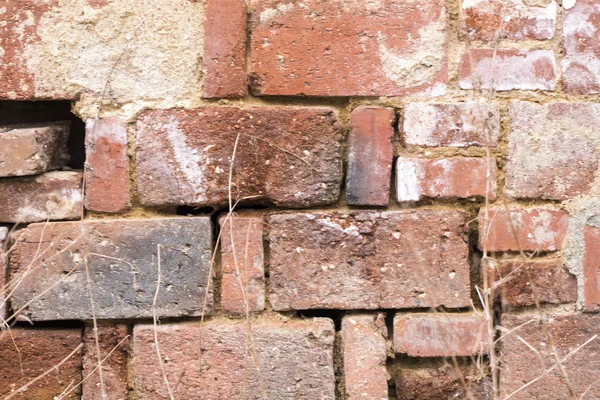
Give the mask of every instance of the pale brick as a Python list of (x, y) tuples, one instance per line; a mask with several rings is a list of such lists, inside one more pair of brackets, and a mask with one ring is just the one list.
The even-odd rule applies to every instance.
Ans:
[(299, 214), (274, 214), (269, 217), (270, 235), (270, 303), (276, 311), (326, 308), (351, 309), (403, 308), (446, 306), (451, 307), (470, 306), (468, 248), (464, 231), (465, 215), (462, 211), (411, 210), (407, 211), (375, 212), (366, 211), (334, 212), (318, 212)]
[(7, 271), (8, 259), (6, 254), (8, 249), (7, 242), (8, 233), (9, 231), (7, 227), (0, 226), (0, 321), (6, 318), (6, 310), (7, 312), (5, 291), (4, 287), (6, 283)]
[[(284, 322), (260, 320), (253, 322), (251, 339), (255, 349), (260, 373), (258, 373), (246, 322), (215, 321), (203, 324), (164, 324), (157, 327), (160, 347), (166, 374), (175, 398), (194, 400), (261, 398), (288, 400), (335, 400), (335, 382), (333, 364), (334, 325), (332, 321), (324, 318)], [(169, 399), (154, 347), (154, 327), (150, 325), (136, 325), (134, 329), (134, 346), (133, 371), (137, 397), (141, 399)], [(264, 387), (264, 395), (260, 387)]]
[[(192, 316), (201, 315), (204, 298), (208, 295), (208, 313), (212, 307), (212, 293), (206, 293), (211, 255), (212, 240), (210, 219), (206, 217), (192, 218), (173, 218), (142, 220), (86, 220), (83, 225), (79, 222), (30, 225), (23, 233), (10, 260), (11, 276), (20, 276), (26, 272), (36, 253), (43, 232), (43, 239), (39, 252), (45, 256), (33, 263), (32, 267), (15, 291), (12, 299), (13, 309), (19, 309), (31, 301), (22, 314), (32, 321), (76, 319), (81, 320), (92, 319), (92, 314), (86, 276), (84, 257), (88, 256), (88, 265), (95, 305), (95, 314), (98, 319), (143, 318), (153, 317), (153, 304), (158, 278), (158, 246), (161, 246), (161, 259), (160, 289), (156, 304), (156, 316), (161, 317)], [(85, 234), (82, 239), (82, 228)]]
[(583, 264), (584, 286), (584, 306), (587, 311), (600, 311), (600, 229), (592, 226), (586, 226), (584, 230), (585, 250)]

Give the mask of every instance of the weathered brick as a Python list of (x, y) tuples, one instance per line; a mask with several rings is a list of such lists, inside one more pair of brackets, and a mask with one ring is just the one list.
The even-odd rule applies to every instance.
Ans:
[[(458, 198), (486, 197), (488, 161), (486, 158), (470, 158), (462, 157), (434, 159), (399, 157), (396, 162), (396, 193), (398, 202), (418, 201), (424, 198), (439, 198), (443, 199)], [(496, 168), (495, 159), (490, 159), (490, 199), (495, 199), (496, 193)]]
[(129, 172), (127, 150), (127, 126), (116, 118), (106, 118), (98, 120), (91, 119), (86, 122), (86, 158), (85, 181), (85, 205), (88, 210), (103, 212), (124, 212), (130, 208), (129, 198), (130, 194)]
[(209, 108), (147, 111), (138, 119), (137, 150), (137, 175), (139, 200), (146, 205), (182, 205), (215, 206), (227, 203), (229, 192), (229, 176), (236, 140), (239, 138), (233, 165), (232, 199), (251, 197), (256, 201), (269, 200), (282, 207), (303, 207), (330, 204), (338, 200), (342, 176), (340, 153), (341, 127), (335, 112), (328, 108), (255, 108), (213, 107)]
[(554, 90), (556, 85), (555, 81), (556, 71), (556, 62), (554, 53), (550, 50), (530, 50), (508, 49), (497, 49), (495, 68), (492, 68), (494, 49), (470, 49), (471, 55), (466, 50), (461, 56), (459, 68), (459, 85), (461, 89), (472, 89), (476, 87), (489, 89), (493, 78), (494, 89), (498, 91), (517, 90)]
[(454, 147), (485, 146), (495, 147), (498, 143), (500, 123), (500, 114), (497, 103), (439, 103), (435, 104), (423, 103), (409, 103), (404, 107), (403, 122), (403, 139), (406, 144), (431, 147), (448, 146)]
[[(221, 308), (224, 312), (233, 314), (244, 315), (246, 311), (244, 300), (244, 293), (248, 307), (248, 312), (261, 311), (265, 308), (265, 288), (263, 238), (263, 219), (258, 217), (246, 217), (242, 215), (223, 217), (219, 220), (221, 228), (221, 251), (222, 279)], [(245, 290), (242, 294), (242, 286)]]
[(274, 309), (279, 311), (295, 309), (303, 310), (315, 308), (360, 309), (430, 307), (442, 305), (449, 307), (464, 307), (470, 304), (468, 249), (464, 233), (465, 215), (462, 211), (411, 210), (407, 211), (377, 212), (364, 211), (307, 213), (303, 214), (275, 214), (270, 216), (270, 301)]
[(383, 313), (378, 315), (350, 315), (343, 318), (342, 329), (344, 376), (344, 385), (347, 400), (364, 399), (388, 399), (388, 385), (387, 381), (388, 375), (386, 368), (387, 349), (386, 344), (387, 331)]
[(4, 287), (6, 283), (7, 271), (8, 258), (6, 253), (8, 249), (6, 247), (7, 240), (9, 229), (5, 227), (0, 226), (0, 321), (6, 318), (6, 309), (7, 311), (5, 296), (5, 291)]
[[(82, 93), (96, 97), (103, 96), (109, 82), (111, 100), (120, 103), (136, 101), (162, 101), (165, 105), (199, 98), (202, 92), (201, 77), (202, 70), (204, 6), (202, 2), (193, 2), (186, 0), (150, 0), (142, 7), (129, 0), (97, 1), (22, 0), (6, 2), (1, 20), (6, 21), (0, 29), (0, 64), (4, 65), (0, 73), (0, 98), (17, 99), (75, 99)], [(94, 106), (99, 101), (93, 98)]]
[(346, 181), (346, 203), (350, 205), (388, 206), (393, 156), (393, 145), (395, 113), (393, 108), (360, 107), (351, 112), (351, 127), (349, 138), (348, 171)]
[(278, 0), (254, 0), (252, 4), (251, 33), (251, 66), (250, 81), (252, 91), (258, 95), (358, 96), (389, 96), (418, 93), (444, 94), (447, 81), (447, 66), (448, 20), (444, 0), (403, 0), (373, 1), (353, 0), (324, 2), (319, 0), (308, 0), (301, 3), (283, 3)]
[(464, 356), (468, 356), (482, 352), (486, 353), (488, 349), (487, 338), (487, 324), (484, 316), (479, 314), (420, 313), (422, 314), (396, 314), (394, 321), (394, 331), (393, 344), (395, 353), (402, 353), (417, 357)]
[(598, 165), (598, 146), (600, 146), (600, 105), (589, 103), (551, 103), (543, 105), (528, 102), (514, 101), (510, 105), (509, 112), (511, 123), (509, 137), (509, 155), (507, 166), (506, 189), (509, 196), (519, 198), (535, 198), (562, 200), (588, 194), (593, 185)]
[(584, 272), (584, 306), (587, 311), (600, 311), (600, 229), (592, 226), (586, 226), (584, 229), (585, 251), (583, 264)]
[(204, 57), (203, 61), (204, 73), (204, 87), (203, 98), (241, 98), (247, 95), (246, 47), (247, 37), (246, 25), (247, 21), (246, 0), (207, 0), (205, 7), (204, 42)]
[(559, 260), (538, 260), (534, 261), (527, 259), (512, 259), (510, 260), (499, 260), (496, 265), (496, 271), (490, 272), (489, 278), (491, 283), (505, 280), (498, 290), (503, 303), (515, 307), (536, 305), (532, 287), (536, 288), (539, 303), (561, 304), (566, 303), (573, 303), (577, 301), (577, 279), (564, 266)]
[(395, 377), (397, 400), (433, 400), (468, 399), (468, 390), (476, 400), (487, 400), (492, 399), (492, 379), (475, 366), (468, 364), (461, 364), (459, 368), (467, 387), (463, 385), (455, 367), (448, 363), (437, 363), (432, 360), (428, 360), (426, 365), (417, 364), (409, 366), (401, 366), (395, 369)]
[(561, 63), (563, 71), (563, 88), (567, 93), (584, 94), (600, 93), (600, 8), (596, 0), (571, 0), (568, 7), (563, 3), (563, 36), (562, 41), (565, 55)]
[(31, 175), (38, 174), (63, 167), (68, 160), (67, 141), (69, 134), (70, 122), (58, 122), (41, 125), (21, 125), (9, 126), (0, 128), (0, 177)]
[[(576, 350), (595, 335), (600, 334), (600, 315), (591, 315), (579, 314), (567, 315), (551, 314), (546, 316), (548, 332), (550, 334), (563, 368), (567, 373), (574, 396), (570, 395), (562, 375), (555, 363), (554, 348), (550, 346), (541, 326), (538, 322), (539, 318), (538, 313), (514, 315), (505, 313), (502, 318), (502, 325), (507, 331), (523, 325), (511, 334), (506, 335), (502, 342), (502, 372), (500, 376), (500, 388), (503, 399), (526, 384), (539, 377), (553, 367), (554, 369), (510, 398), (516, 400), (542, 399), (549, 400), (561, 400), (569, 398), (579, 398), (593, 399), (600, 398), (600, 387), (597, 383), (600, 378), (600, 342), (597, 338), (578, 350)], [(586, 396), (582, 396), (587, 389)]]
[(100, 346), (100, 359), (103, 360), (102, 365), (105, 398), (102, 394), (102, 388), (100, 384), (95, 336), (91, 326), (86, 327), (83, 338), (84, 345), (83, 360), (83, 375), (88, 378), (82, 384), (82, 400), (126, 400), (128, 396), (128, 349), (129, 343), (126, 325), (98, 325), (98, 339)]
[(506, 2), (499, 0), (482, 0), (473, 1), (466, 0), (462, 2), (463, 16), (468, 33), (472, 38), (489, 41), (495, 39), (497, 32), (502, 28), (501, 37), (519, 40), (534, 39), (539, 40), (552, 39), (555, 32), (557, 9), (556, 1), (548, 0), (535, 3), (527, 0), (513, 0)]
[(492, 208), (489, 213), (490, 222), (486, 225), (484, 209), (479, 212), (479, 248), (483, 249), (486, 242), (488, 251), (554, 251), (561, 250), (568, 229), (569, 215), (561, 210), (541, 208), (524, 209), (516, 208)]
[[(248, 327), (246, 322), (217, 321), (200, 324), (161, 325), (157, 327), (160, 347), (167, 379), (176, 398), (195, 400), (258, 398), (280, 399), (284, 400), (335, 399), (335, 384), (333, 362), (334, 325), (332, 321), (324, 318), (308, 320), (283, 322), (273, 321), (257, 321), (252, 324), (252, 340), (256, 353), (260, 375), (257, 371), (255, 359), (249, 341)], [(133, 368), (137, 397), (141, 399), (169, 399), (154, 347), (154, 328), (150, 325), (135, 325), (134, 330), (134, 349)]]
[(204, 296), (208, 296), (209, 312), (212, 306), (212, 293), (206, 293), (211, 252), (211, 226), (209, 217), (192, 218), (171, 218), (144, 220), (88, 220), (82, 223), (85, 234), (82, 238), (82, 224), (78, 222), (48, 224), (33, 224), (23, 231), (21, 239), (10, 259), (11, 275), (24, 274), (28, 265), (32, 262), (44, 231), (39, 254), (44, 254), (43, 258), (33, 263), (33, 269), (29, 272), (15, 291), (12, 302), (15, 311), (32, 301), (23, 312), (24, 316), (35, 321), (92, 318), (84, 259), (87, 254), (97, 319), (140, 318), (151, 317), (154, 313), (152, 307), (158, 279), (158, 246), (161, 245), (161, 259), (160, 289), (156, 304), (156, 314), (160, 317), (191, 316), (201, 315)]
[(82, 173), (70, 171), (52, 171), (41, 175), (4, 179), (0, 180), (0, 222), (11, 223), (25, 223), (49, 220), (69, 220), (81, 218), (82, 214)]
[[(81, 331), (77, 329), (34, 329), (12, 328), (11, 335), (3, 331), (0, 337), (0, 396), (5, 397), (14, 392), (48, 370), (53, 371), (31, 385), (21, 394), (14, 395), (13, 399), (44, 400), (58, 398), (67, 388), (80, 382), (82, 378), (81, 371), (81, 349), (57, 368), (53, 368), (81, 345)], [(76, 388), (76, 389), (61, 399), (80, 399), (80, 389)]]

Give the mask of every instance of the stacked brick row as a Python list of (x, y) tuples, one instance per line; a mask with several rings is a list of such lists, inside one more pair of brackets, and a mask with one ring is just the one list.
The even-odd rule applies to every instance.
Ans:
[[(269, 398), (274, 399), (398, 399), (493, 398), (489, 351), (500, 356), (500, 395), (520, 398), (600, 397), (600, 246), (598, 81), (600, 10), (593, 0), (481, 1), (408, 0), (372, 1), (180, 0), (151, 0), (141, 8), (126, 0), (11, 1), (3, 11), (0, 98), (7, 100), (68, 100), (86, 123), (86, 164), (83, 172), (66, 170), (68, 128), (64, 124), (0, 127), (0, 301), (0, 395), (16, 398), (153, 399)], [(493, 321), (482, 309), (478, 292), (484, 281), (494, 285), (499, 313)], [(177, 216), (177, 212), (212, 209), (211, 215)], [(247, 208), (230, 215), (228, 207)]]

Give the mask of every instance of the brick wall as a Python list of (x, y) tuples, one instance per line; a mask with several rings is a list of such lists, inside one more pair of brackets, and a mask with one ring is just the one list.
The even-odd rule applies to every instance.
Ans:
[[(594, 0), (203, 0), (8, 0), (0, 12), (0, 216), (0, 395), (7, 399), (450, 399), (600, 399), (600, 5)], [(85, 149), (71, 145), (85, 125)], [(60, 100), (81, 120), (58, 113)]]

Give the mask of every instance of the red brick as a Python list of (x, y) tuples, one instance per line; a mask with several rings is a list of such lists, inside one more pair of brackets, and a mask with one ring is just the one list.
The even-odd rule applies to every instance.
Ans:
[[(418, 201), (424, 198), (438, 198), (442, 199), (457, 198), (485, 197), (486, 191), (488, 162), (486, 158), (470, 158), (462, 157), (434, 159), (399, 157), (396, 162), (396, 190), (398, 202)], [(496, 193), (496, 165), (493, 158), (490, 162), (490, 199), (495, 199)]]
[(70, 121), (38, 125), (18, 125), (0, 128), (0, 177), (31, 175), (38, 174), (63, 167), (68, 160), (67, 141), (69, 135)]
[(462, 11), (468, 34), (474, 39), (489, 41), (495, 39), (497, 32), (502, 28), (501, 37), (510, 39), (523, 40), (532, 39), (537, 40), (552, 39), (555, 32), (557, 9), (556, 2), (552, 0), (543, 1), (537, 3), (526, 0), (513, 0), (509, 3), (498, 0), (485, 0), (481, 1), (462, 1)]
[(588, 194), (592, 188), (598, 166), (598, 147), (600, 143), (600, 105), (591, 103), (550, 103), (543, 105), (527, 102), (515, 101), (510, 103), (509, 114), (511, 119), (506, 184), (507, 194), (512, 197), (523, 198), (562, 200)]
[[(448, 362), (441, 363), (431, 360), (427, 360), (427, 365), (420, 364), (396, 367), (395, 377), (397, 400), (434, 400), (465, 399), (469, 398), (466, 389), (458, 375), (455, 367)], [(487, 400), (492, 398), (492, 385), (491, 378), (474, 365), (466, 364), (461, 364), (459, 368), (463, 378), (474, 399), (479, 400)]]
[(127, 150), (127, 126), (116, 118), (105, 118), (98, 120), (88, 120), (86, 124), (86, 158), (85, 181), (85, 205), (88, 210), (103, 212), (124, 212), (130, 208), (129, 195), (129, 174)]
[(246, 29), (247, 17), (246, 4), (245, 0), (207, 0), (205, 7), (204, 38), (204, 76), (203, 98), (241, 98), (247, 95), (246, 47), (247, 43), (247, 33)]
[[(497, 103), (440, 103), (436, 104), (424, 103), (409, 103), (404, 107), (403, 122), (403, 139), (406, 144), (431, 147), (448, 146), (453, 147), (486, 146), (495, 147), (498, 143), (500, 123), (500, 114)], [(488, 137), (486, 138), (485, 127), (488, 126)]]
[[(90, 320), (92, 315), (83, 257), (88, 254), (88, 265), (95, 305), (96, 318), (102, 319), (147, 318), (153, 316), (153, 305), (158, 275), (157, 246), (161, 244), (161, 284), (156, 303), (156, 313), (158, 317), (201, 316), (203, 301), (207, 295), (208, 313), (212, 308), (212, 293), (206, 294), (211, 255), (212, 239), (210, 219), (206, 217), (190, 218), (167, 218), (143, 220), (87, 220), (83, 222), (68, 222), (48, 224), (31, 224), (21, 233), (20, 240), (10, 258), (11, 276), (25, 276), (11, 298), (14, 311), (31, 302), (21, 314), (32, 321), (55, 320)], [(26, 272), (37, 251), (45, 257), (36, 262), (30, 271)], [(82, 228), (86, 242), (83, 247)]]
[(11, 223), (25, 223), (49, 220), (69, 220), (82, 218), (82, 173), (70, 171), (53, 171), (41, 175), (26, 177), (19, 177), (0, 180), (0, 222)]
[[(600, 315), (575, 314), (571, 315), (550, 314), (546, 316), (548, 331), (552, 338), (558, 357), (563, 360), (562, 365), (568, 376), (574, 396), (570, 395), (560, 372), (556, 367), (537, 381), (515, 395), (510, 400), (544, 399), (549, 400), (562, 400), (570, 398), (600, 399), (600, 387), (598, 383), (600, 376), (600, 342), (597, 338), (582, 348), (575, 352), (576, 349), (594, 336), (600, 334)], [(504, 313), (502, 319), (502, 325), (507, 331), (524, 325), (502, 339), (502, 371), (500, 375), (500, 387), (502, 399), (555, 366), (556, 359), (541, 326), (538, 322), (538, 313), (514, 315)], [(567, 354), (572, 355), (564, 361)], [(582, 396), (587, 389), (586, 396)]]
[(395, 113), (393, 108), (359, 107), (351, 113), (351, 127), (349, 138), (348, 170), (346, 181), (346, 203), (350, 205), (388, 206), (393, 156), (393, 146)]
[(388, 375), (386, 367), (387, 351), (386, 341), (387, 331), (385, 324), (385, 313), (376, 315), (350, 315), (343, 318), (342, 327), (344, 378), (345, 398), (349, 400), (362, 399), (388, 399)]
[(561, 251), (568, 227), (569, 217), (567, 213), (560, 210), (541, 208), (524, 209), (514, 208), (507, 209), (503, 208), (492, 208), (489, 212), (490, 223), (486, 225), (484, 209), (479, 212), (479, 248), (483, 250), (485, 241), (488, 251)]
[(487, 336), (487, 323), (483, 315), (472, 314), (422, 313), (420, 314), (397, 314), (394, 319), (394, 334), (393, 341), (394, 351), (416, 357), (468, 356), (488, 351)]
[(82, 400), (126, 400), (128, 396), (128, 347), (131, 340), (125, 339), (128, 335), (126, 325), (98, 325), (98, 338), (100, 346), (100, 359), (103, 360), (102, 365), (104, 388), (106, 397), (102, 397), (102, 388), (100, 384), (98, 365), (95, 336), (91, 326), (87, 326), (84, 333), (83, 375), (88, 378), (83, 382), (82, 391)]
[[(223, 217), (219, 220), (221, 228), (221, 249), (222, 281), (221, 308), (225, 313), (244, 315), (246, 311), (244, 300), (244, 293), (248, 304), (248, 311), (252, 312), (261, 311), (265, 308), (265, 289), (263, 239), (263, 219), (258, 217), (233, 216), (229, 218)], [(243, 294), (239, 283), (242, 282), (244, 290)], [(233, 251), (235, 247), (235, 258)]]
[(239, 136), (233, 168), (232, 199), (252, 197), (254, 201), (271, 201), (279, 206), (297, 208), (335, 203), (339, 197), (342, 174), (340, 153), (341, 129), (336, 113), (330, 108), (255, 108), (213, 107), (194, 109), (158, 110), (145, 112), (138, 121), (137, 157), (138, 194), (143, 205), (176, 205), (219, 206), (227, 203), (229, 192), (229, 173), (236, 140)]
[(276, 311), (316, 309), (365, 309), (431, 307), (442, 305), (449, 307), (465, 307), (470, 305), (468, 249), (464, 232), (465, 214), (461, 211), (410, 210), (385, 212), (357, 211), (343, 212), (318, 212), (299, 214), (274, 214), (270, 216), (270, 303)]
[(495, 68), (492, 68), (493, 60), (493, 49), (472, 49), (470, 56), (466, 50), (462, 55), (459, 64), (459, 84), (461, 89), (473, 89), (474, 86), (489, 89), (493, 77), (494, 89), (498, 91), (517, 90), (555, 90), (556, 63), (553, 51), (547, 50), (498, 49), (496, 59)]
[[(334, 325), (332, 321), (324, 318), (285, 322), (262, 320), (253, 321), (252, 336), (264, 389), (262, 394), (260, 381), (249, 340), (247, 322), (215, 321), (203, 325), (195, 324), (161, 325), (157, 327), (160, 348), (166, 374), (175, 398), (196, 400), (260, 398), (309, 400), (314, 399), (333, 400), (335, 396), (335, 382), (333, 364)], [(135, 325), (134, 330), (134, 348), (133, 369), (137, 398), (144, 399), (169, 399), (154, 346), (154, 328), (150, 325)]]
[(582, 94), (589, 94), (600, 93), (600, 41), (599, 37), (600, 29), (600, 9), (596, 0), (578, 0), (570, 2), (571, 7), (566, 7), (563, 3), (563, 36), (562, 41), (565, 55), (561, 64), (563, 69), (563, 88), (567, 93)]
[(416, 93), (444, 94), (447, 81), (447, 62), (448, 24), (447, 11), (443, 0), (379, 0), (367, 2), (360, 0), (333, 1), (307, 0), (300, 3), (282, 3), (278, 0), (257, 0), (252, 2), (251, 35), (251, 67), (250, 80), (252, 92), (259, 95), (356, 96), (392, 96)]
[(584, 306), (587, 311), (600, 311), (600, 229), (596, 227), (586, 226), (584, 230), (585, 251), (583, 264), (584, 272)]
[[(81, 331), (77, 329), (34, 329), (12, 328), (10, 335), (4, 331), (0, 334), (0, 396), (8, 396), (40, 375), (52, 369), (53, 371), (28, 387), (22, 394), (15, 395), (12, 399), (31, 400), (45, 400), (57, 398), (64, 391), (80, 382), (82, 378), (81, 369), (81, 349), (68, 359), (58, 368), (53, 368), (81, 345)], [(67, 399), (80, 399), (80, 389), (78, 388), (62, 398)]]
[(490, 283), (507, 279), (499, 288), (503, 304), (510, 305), (515, 307), (536, 305), (532, 287), (536, 288), (539, 303), (545, 303), (556, 304), (573, 303), (577, 301), (577, 279), (563, 266), (562, 262), (555, 260), (544, 260), (515, 259), (511, 260), (498, 260), (496, 266), (498, 276), (490, 276)]

